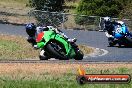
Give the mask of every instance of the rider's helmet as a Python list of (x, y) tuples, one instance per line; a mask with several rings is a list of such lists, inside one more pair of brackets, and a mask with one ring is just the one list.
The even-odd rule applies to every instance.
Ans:
[(110, 24), (111, 22), (111, 18), (109, 17), (104, 17), (104, 23), (106, 24)]
[(124, 25), (126, 24), (122, 21), (118, 21), (116, 22), (122, 25)]
[(25, 26), (27, 34), (31, 37), (34, 37), (36, 32), (36, 25), (34, 23), (30, 23)]

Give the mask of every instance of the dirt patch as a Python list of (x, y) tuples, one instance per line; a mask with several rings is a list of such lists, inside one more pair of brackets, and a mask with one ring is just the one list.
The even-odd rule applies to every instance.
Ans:
[(80, 44), (79, 47), (80, 51), (81, 49), (82, 51), (85, 55), (93, 53), (95, 50), (95, 48), (89, 46), (83, 45)]
[[(62, 74), (69, 73), (77, 74), (77, 71), (80, 65), (81, 64), (73, 64), (65, 62), (66, 63), (1, 63), (0, 66), (0, 75), (17, 75), (15, 74), (19, 75), (17, 74), (22, 75), (35, 75), (33, 74), (40, 75), (46, 73), (51, 74), (55, 76), (58, 74), (58, 75)], [(132, 64), (82, 64), (83, 68), (86, 69), (90, 69), (103, 70), (108, 69), (110, 70), (120, 68), (125, 68), (132, 69)]]

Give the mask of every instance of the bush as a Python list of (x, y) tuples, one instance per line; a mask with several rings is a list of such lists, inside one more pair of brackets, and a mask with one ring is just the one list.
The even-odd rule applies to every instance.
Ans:
[(79, 4), (79, 6), (77, 8), (77, 13), (80, 14), (90, 15), (105, 16), (113, 16), (111, 17), (115, 16), (118, 16), (119, 12), (123, 9), (123, 6), (121, 2), (117, 0), (108, 0), (110, 1), (106, 0), (82, 0)]
[[(126, 4), (128, 0), (124, 1), (125, 0), (81, 0), (76, 10), (77, 12), (77, 14), (81, 14), (91, 16), (104, 16), (102, 17), (107, 16), (114, 17), (118, 17), (119, 13), (120, 15), (121, 10), (123, 10), (123, 6), (126, 5)], [(76, 19), (75, 22), (80, 25), (87, 25), (89, 21), (91, 24), (93, 22), (90, 22), (89, 19), (82, 17), (81, 18), (77, 16), (76, 15)]]

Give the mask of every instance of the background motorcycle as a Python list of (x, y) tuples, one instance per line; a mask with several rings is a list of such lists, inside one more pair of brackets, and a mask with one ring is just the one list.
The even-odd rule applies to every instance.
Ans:
[(49, 31), (51, 30), (42, 32), (39, 34), (38, 35), (36, 40), (38, 48), (41, 48), (41, 55), (39, 56), (40, 60), (47, 60), (51, 58), (54, 58), (62, 60), (66, 60), (74, 58), (76, 60), (82, 60), (84, 55), (82, 51), (80, 50), (79, 50), (78, 46), (74, 43), (72, 43), (68, 42), (66, 38), (65, 38), (61, 35), (57, 33), (54, 32), (56, 31)]
[(114, 26), (113, 37), (110, 37), (108, 38), (108, 42), (110, 46), (113, 46), (117, 44), (120, 46), (124, 45), (125, 46), (132, 46), (132, 37), (129, 31), (128, 30), (127, 26), (124, 24), (120, 24), (122, 25), (116, 25)]

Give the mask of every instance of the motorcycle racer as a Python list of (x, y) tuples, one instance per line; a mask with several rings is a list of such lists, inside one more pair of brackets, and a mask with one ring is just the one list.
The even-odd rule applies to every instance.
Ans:
[(73, 39), (67, 37), (63, 32), (58, 29), (53, 27), (54, 26), (43, 26), (45, 27), (41, 26), (39, 26), (37, 27), (34, 23), (30, 23), (25, 26), (26, 30), (26, 32), (28, 35), (27, 41), (32, 44), (32, 46), (36, 49), (37, 49), (37, 45), (36, 38), (38, 34), (44, 31), (46, 31), (50, 30), (54, 31), (59, 34), (66, 38), (69, 42), (76, 42), (76, 39), (75, 38)]
[(108, 37), (113, 37), (114, 25), (120, 25), (121, 27), (121, 24), (120, 23), (115, 21), (111, 21), (111, 18), (109, 17), (104, 17), (104, 29), (102, 30), (104, 30), (107, 37), (110, 38)]
[[(103, 29), (105, 31), (105, 33), (108, 38), (110, 37), (112, 38), (113, 37), (114, 27), (115, 25), (119, 25), (119, 26), (126, 25), (123, 21), (111, 21), (111, 18), (110, 17), (104, 17), (104, 29)], [(131, 32), (128, 32), (129, 35), (132, 36), (132, 33)], [(126, 26), (126, 27), (128, 27)], [(128, 28), (127, 28), (128, 29)]]

